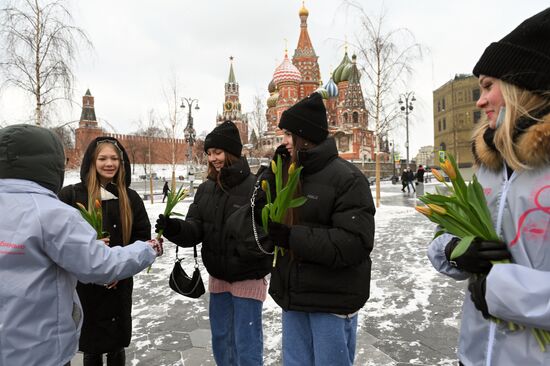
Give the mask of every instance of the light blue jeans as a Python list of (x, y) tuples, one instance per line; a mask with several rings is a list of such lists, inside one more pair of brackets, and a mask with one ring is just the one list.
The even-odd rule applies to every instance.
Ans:
[(283, 366), (352, 366), (354, 361), (358, 315), (348, 318), (344, 318), (328, 313), (313, 313), (290, 311), (282, 311), (283, 345)]
[(263, 366), (262, 302), (254, 299), (236, 297), (227, 291), (223, 293), (210, 293), (209, 313), (212, 339), (213, 355), (218, 366)]

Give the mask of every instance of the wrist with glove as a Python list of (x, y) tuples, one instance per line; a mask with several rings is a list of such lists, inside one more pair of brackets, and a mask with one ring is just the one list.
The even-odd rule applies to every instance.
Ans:
[(491, 269), (493, 261), (511, 260), (511, 254), (508, 249), (506, 243), (499, 241), (484, 240), (479, 238), (474, 239), (463, 253), (451, 259), (453, 252), (462, 239), (455, 237), (445, 246), (445, 255), (451, 266), (455, 267), (465, 272), (487, 274)]
[(290, 161), (291, 157), (289, 152), (286, 147), (286, 145), (282, 144), (283, 145), (279, 145), (275, 151), (273, 158), (273, 160), (277, 161), (277, 156), (281, 156), (281, 159), (283, 163), (288, 162)]
[(470, 297), (475, 306), (482, 314), (485, 319), (489, 319), (490, 316), (485, 296), (486, 294), (486, 282), (487, 274), (479, 274), (474, 277), (476, 278), (470, 280), (468, 287), (470, 293)]
[(159, 239), (152, 239), (148, 241), (148, 243), (155, 252), (157, 257), (163, 255), (163, 239), (161, 238)]
[(289, 249), (290, 247), (290, 227), (284, 224), (274, 222), (269, 219), (268, 226), (268, 234), (269, 238), (273, 241), (273, 244), (277, 246), (282, 248)]
[(155, 232), (158, 233), (162, 230), (164, 236), (171, 236), (179, 234), (180, 228), (179, 219), (173, 219), (166, 215), (160, 214), (156, 222), (155, 228)]

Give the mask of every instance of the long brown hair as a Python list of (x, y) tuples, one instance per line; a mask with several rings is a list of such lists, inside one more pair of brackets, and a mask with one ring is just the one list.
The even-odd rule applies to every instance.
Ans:
[[(220, 172), (217, 171), (211, 162), (208, 162), (208, 165), (207, 178), (211, 179), (216, 182), (221, 189), (224, 190), (223, 184), (222, 183), (220, 179)], [(240, 158), (222, 149), (219, 149), (224, 151), (225, 158), (224, 165), (223, 167), (227, 167), (232, 165), (236, 163)]]
[(97, 144), (93, 154), (87, 178), (88, 202), (88, 207), (90, 207), (97, 198), (101, 203), (101, 187), (99, 175), (96, 168), (96, 161), (105, 144), (110, 143), (118, 153), (119, 155), (120, 162), (118, 170), (114, 177), (114, 183), (117, 185), (120, 216), (122, 227), (122, 234), (123, 244), (127, 244), (130, 242), (133, 222), (133, 213), (129, 202), (129, 198), (127, 193), (125, 179), (126, 172), (125, 171), (123, 155), (119, 147), (115, 145), (115, 141), (105, 140)]
[[(283, 170), (283, 181), (286, 185), (288, 178), (288, 168), (291, 163), (295, 163), (298, 168), (301, 164), (298, 158), (298, 151), (306, 151), (310, 149), (316, 145), (309, 141), (293, 133), (292, 132), (293, 150), (292, 155), (290, 161)], [(299, 212), (297, 208), (290, 208), (287, 212), (283, 221), (286, 225), (291, 225), (299, 223)], [(301, 179), (298, 183), (297, 188), (295, 192), (294, 197), (298, 197), (302, 195), (302, 190)]]

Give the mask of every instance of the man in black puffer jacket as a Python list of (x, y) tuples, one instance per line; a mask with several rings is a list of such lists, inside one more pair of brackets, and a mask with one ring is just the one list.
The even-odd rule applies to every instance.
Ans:
[(307, 199), (304, 205), (294, 210), (285, 224), (269, 223), (269, 235), (276, 245), (288, 249), (283, 256), (279, 255), (271, 277), (269, 293), (283, 309), (283, 357), (285, 365), (322, 364), (353, 365), (358, 312), (368, 299), (371, 267), (370, 253), (373, 247), (375, 208), (367, 179), (354, 165), (340, 158), (333, 138), (328, 138), (326, 111), (320, 95), (315, 92), (283, 113), (278, 127), (284, 130), (283, 144), (291, 155), (287, 163), (294, 162), (303, 167), (301, 175), (301, 192)]

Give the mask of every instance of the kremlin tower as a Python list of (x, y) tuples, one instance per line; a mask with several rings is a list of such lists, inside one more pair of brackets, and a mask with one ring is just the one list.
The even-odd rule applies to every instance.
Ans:
[(239, 131), (241, 139), (243, 145), (248, 143), (248, 120), (246, 114), (243, 114), (241, 108), (241, 104), (239, 100), (239, 85), (236, 80), (233, 67), (233, 58), (231, 55), (230, 60), (230, 67), (228, 80), (225, 84), (225, 99), (223, 105), (223, 113), (218, 115), (216, 119), (216, 125), (219, 125), (225, 121), (228, 120), (232, 121), (237, 127)]

